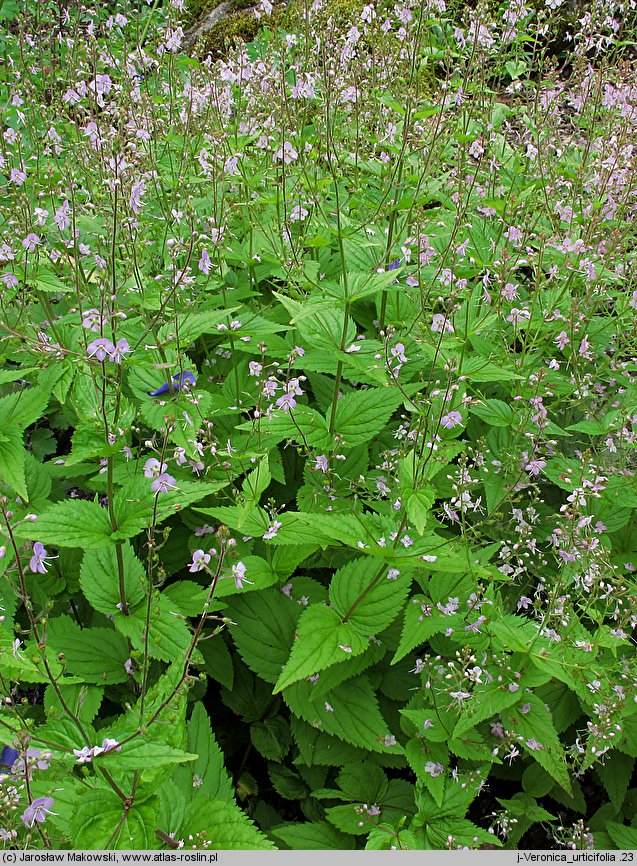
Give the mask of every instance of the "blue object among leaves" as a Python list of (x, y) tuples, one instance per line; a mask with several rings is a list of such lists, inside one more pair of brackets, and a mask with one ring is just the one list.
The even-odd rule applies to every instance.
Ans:
[(159, 388), (157, 390), (148, 392), (149, 396), (154, 397), (162, 396), (171, 392), (172, 391), (178, 391), (185, 385), (195, 386), (196, 382), (196, 377), (191, 371), (185, 371), (172, 377), (172, 389), (171, 386), (171, 382), (166, 382)]
[(19, 752), (15, 749), (8, 746), (3, 746), (0, 755), (0, 765), (10, 768), (12, 767), (19, 757)]

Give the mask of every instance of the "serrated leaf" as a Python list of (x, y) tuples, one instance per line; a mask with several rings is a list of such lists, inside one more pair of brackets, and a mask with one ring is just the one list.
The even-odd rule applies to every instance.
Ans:
[(269, 683), (276, 683), (288, 658), (301, 608), (276, 589), (268, 589), (263, 591), (234, 597), (229, 600), (229, 615), (233, 622), (229, 628), (238, 652), (249, 668)]
[(613, 842), (619, 850), (629, 851), (633, 851), (637, 850), (637, 827), (630, 827), (611, 821), (605, 821), (605, 828)]
[(405, 608), (403, 626), (400, 641), (391, 663), (395, 664), (402, 659), (414, 649), (427, 641), (435, 634), (444, 632), (447, 628), (456, 626), (460, 619), (458, 614), (444, 615), (426, 598), (419, 594), (410, 599)]
[(384, 428), (393, 412), (400, 406), (404, 399), (403, 395), (398, 389), (386, 388), (372, 388), (347, 394), (338, 399), (335, 420), (335, 432), (344, 438), (346, 447), (350, 448), (368, 442)]
[(7, 427), (16, 427), (24, 429), (42, 418), (47, 408), (50, 397), (50, 391), (46, 391), (43, 387), (37, 386), (16, 391), (0, 399), (0, 430), (4, 432)]
[(111, 538), (112, 529), (107, 511), (96, 503), (83, 500), (72, 500), (55, 503), (33, 523), (23, 523), (14, 530), (17, 536), (52, 544), (61, 547), (78, 547), (86, 549), (94, 549), (107, 547), (112, 543)]
[(478, 417), (492, 427), (507, 427), (511, 425), (515, 417), (515, 413), (512, 407), (503, 401), (498, 399), (487, 399), (478, 403), (471, 404), (470, 410), (471, 414)]
[(459, 738), (481, 722), (486, 720), (514, 705), (525, 696), (521, 689), (510, 690), (507, 685), (495, 683), (476, 687), (472, 696), (468, 701), (453, 731), (453, 738)]
[(113, 629), (99, 628), (80, 628), (69, 616), (63, 615), (49, 620), (47, 626), (47, 644), (56, 653), (64, 653), (64, 662), (69, 673), (82, 677), (85, 681), (99, 685), (115, 684), (128, 680), (124, 665), (129, 656), (129, 650), (125, 639)]
[(23, 432), (16, 426), (4, 426), (2, 430), (2, 440), (0, 440), (0, 481), (6, 484), (26, 502), (28, 495), (25, 473), (25, 461), (27, 453), (23, 444)]
[(203, 796), (199, 796), (187, 806), (181, 830), (181, 835), (197, 837), (202, 840), (214, 840), (214, 848), (222, 851), (235, 850), (273, 850), (276, 846), (261, 833), (253, 823), (237, 805)]
[(349, 850), (354, 848), (354, 839), (325, 822), (304, 822), (295, 824), (280, 825), (270, 831), (271, 835), (285, 843), (291, 850)]
[[(122, 600), (120, 594), (118, 557), (115, 545), (106, 548), (86, 551), (83, 558), (80, 573), (80, 584), (82, 591), (89, 602), (95, 609), (106, 615), (121, 615), (119, 606)], [(123, 589), (124, 599), (130, 609), (135, 608), (145, 597), (144, 583), (145, 569), (129, 544), (120, 545), (123, 571)]]
[[(210, 720), (202, 703), (196, 703), (190, 719), (187, 724), (188, 749), (197, 755), (195, 761), (176, 769), (175, 777), (188, 799), (194, 798), (198, 792), (211, 798), (234, 803), (233, 787), (225, 765), (224, 756), (212, 732)], [(197, 788), (192, 784), (195, 779), (197, 783)]]
[(105, 850), (109, 848), (135, 850), (155, 849), (156, 841), (155, 832), (158, 801), (156, 797), (133, 803), (129, 808), (125, 808), (124, 804), (114, 791), (101, 784), (98, 789), (88, 788), (79, 799), (71, 823), (73, 848), (77, 850)]
[(369, 680), (366, 676), (362, 675), (344, 682), (325, 695), (315, 696), (312, 684), (307, 682), (297, 682), (287, 688), (283, 693), (284, 700), (295, 715), (352, 745), (374, 752), (398, 755), (403, 754), (403, 749), (395, 740), (379, 710), (376, 696)]
[(334, 610), (323, 605), (312, 605), (303, 611), (297, 627), (297, 637), (292, 646), (289, 658), (275, 685), (273, 693), (277, 694), (291, 684), (317, 673), (326, 668), (362, 653), (368, 645), (368, 639), (348, 623), (343, 623), (338, 613)]
[(518, 737), (522, 737), (522, 743), (528, 755), (547, 771), (569, 795), (572, 795), (572, 787), (567, 764), (564, 747), (560, 741), (549, 710), (543, 702), (533, 694), (527, 693), (521, 706), (507, 709), (503, 714), (503, 723), (506, 729), (514, 732)]
[(163, 742), (145, 741), (139, 738), (121, 746), (121, 751), (113, 750), (93, 758), (97, 766), (103, 765), (108, 770), (127, 771), (141, 769), (145, 770), (164, 766), (168, 764), (177, 764), (196, 760), (197, 755), (170, 746)]
[[(168, 596), (154, 592), (150, 609), (148, 649), (152, 657), (167, 662), (175, 660), (179, 653), (185, 654), (191, 643), (192, 635), (178, 608), (173, 606)], [(126, 636), (137, 650), (143, 651), (145, 644), (144, 637), (148, 615), (146, 603), (129, 612), (129, 616), (117, 616), (114, 621), (114, 625), (121, 634)]]
[(400, 573), (394, 578), (387, 576), (391, 573), (384, 565), (379, 569), (378, 564), (363, 557), (347, 564), (338, 570), (332, 579), (329, 592), (331, 602), (336, 612), (343, 618), (347, 618), (347, 623), (363, 636), (370, 637), (381, 632), (391, 624), (403, 607), (411, 584), (411, 577), (407, 572)]
[(614, 750), (606, 762), (597, 765), (596, 770), (615, 809), (619, 811), (622, 807), (629, 788), (636, 759), (622, 755)]

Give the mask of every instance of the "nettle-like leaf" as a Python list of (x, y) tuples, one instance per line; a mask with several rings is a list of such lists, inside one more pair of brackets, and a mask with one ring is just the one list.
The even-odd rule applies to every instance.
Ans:
[(124, 665), (130, 655), (128, 645), (125, 639), (113, 629), (101, 628), (82, 628), (68, 616), (63, 615), (50, 619), (47, 626), (47, 646), (56, 652), (63, 654), (64, 664), (68, 672), (77, 676), (86, 682), (102, 685), (125, 682), (128, 678)]
[(235, 596), (229, 600), (229, 614), (233, 621), (229, 628), (237, 650), (249, 668), (267, 682), (274, 683), (278, 680), (288, 658), (301, 609), (297, 604), (277, 590), (270, 588), (257, 593)]
[(25, 461), (27, 453), (23, 444), (23, 431), (15, 424), (14, 426), (5, 426), (0, 434), (0, 478), (14, 490), (24, 501), (28, 499), (25, 471)]
[(159, 803), (156, 797), (136, 801), (131, 807), (125, 809), (124, 804), (114, 791), (103, 783), (99, 783), (96, 788), (85, 788), (77, 802), (76, 809), (71, 822), (71, 840), (75, 849), (104, 850), (108, 848), (142, 850), (153, 849), (156, 844), (155, 832)]
[(275, 685), (274, 694), (278, 693), (293, 683), (313, 675), (333, 665), (356, 656), (364, 652), (368, 644), (368, 637), (360, 634), (360, 630), (350, 623), (344, 623), (336, 610), (322, 605), (312, 605), (302, 612), (297, 628), (297, 636), (292, 646), (290, 656)]
[(80, 500), (61, 501), (51, 506), (33, 523), (25, 523), (16, 528), (15, 533), (18, 537), (36, 540), (62, 547), (77, 547), (87, 549), (105, 548), (112, 544), (112, 529), (108, 512), (97, 503)]
[(371, 438), (383, 430), (393, 412), (400, 406), (404, 399), (403, 394), (398, 389), (390, 388), (383, 389), (377, 388), (371, 388), (366, 390), (353, 392), (345, 395), (338, 400), (335, 421), (335, 432), (343, 438), (345, 447), (350, 448), (369, 442)]
[(503, 713), (503, 723), (505, 728), (515, 733), (520, 740), (525, 752), (544, 768), (567, 793), (572, 794), (572, 787), (564, 748), (555, 729), (550, 710), (539, 698), (532, 694), (527, 694), (516, 706)]
[(286, 688), (282, 696), (292, 712), (300, 718), (351, 744), (375, 752), (398, 755), (404, 752), (389, 729), (379, 710), (376, 696), (367, 676), (361, 675), (353, 679), (349, 679), (326, 694), (314, 696), (312, 683), (298, 682)]
[(277, 848), (266, 836), (261, 833), (253, 823), (237, 805), (203, 795), (199, 795), (187, 806), (182, 823), (180, 834), (189, 837), (194, 837), (200, 848), (207, 842), (220, 850), (272, 850)]
[(332, 580), (330, 586), (330, 600), (336, 612), (360, 634), (370, 637), (381, 632), (392, 623), (402, 609), (411, 584), (411, 576), (408, 571), (396, 573), (399, 569), (388, 569), (384, 565), (380, 567), (372, 560), (362, 557), (338, 569)]
[[(123, 598), (130, 608), (134, 608), (141, 603), (146, 594), (144, 585), (145, 569), (129, 544), (121, 544), (119, 553), (115, 545), (105, 548), (86, 552), (83, 557), (80, 575), (80, 585), (86, 598), (95, 609), (106, 615), (114, 616), (120, 610)], [(120, 560), (122, 569), (122, 585), (120, 588)], [(122, 589), (123, 597), (119, 594)]]
[(212, 732), (209, 718), (202, 704), (196, 703), (187, 726), (188, 750), (197, 756), (194, 761), (186, 763), (176, 769), (173, 777), (188, 802), (200, 794), (216, 799), (234, 803), (232, 785), (224, 763), (224, 756)]

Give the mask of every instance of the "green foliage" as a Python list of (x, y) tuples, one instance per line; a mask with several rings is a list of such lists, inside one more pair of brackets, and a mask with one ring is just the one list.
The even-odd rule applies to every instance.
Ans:
[[(8, 793), (1, 836), (11, 849), (440, 850), (488, 847), (635, 847), (637, 716), (634, 640), (637, 385), (633, 122), (637, 104), (627, 66), (615, 62), (632, 38), (627, 19), (614, 35), (615, 2), (574, 18), (568, 4), (352, 4), (240, 5), (193, 48), (183, 31), (205, 13), (204, 2), (113, 5), (93, 10), (44, 2), (4, 5), (2, 152), (0, 342), (0, 610), (2, 769)], [(554, 69), (551, 53), (565, 18), (575, 31), (566, 65)]]

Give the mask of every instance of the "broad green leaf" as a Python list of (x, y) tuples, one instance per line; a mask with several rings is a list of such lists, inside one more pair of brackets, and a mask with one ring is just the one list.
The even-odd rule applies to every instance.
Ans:
[(168, 764), (178, 764), (184, 762), (190, 762), (196, 759), (197, 755), (170, 746), (163, 742), (151, 741), (140, 737), (120, 746), (122, 750), (112, 750), (102, 755), (95, 756), (96, 766), (102, 766), (110, 771), (133, 770), (145, 770), (164, 766)]
[(399, 644), (392, 660), (392, 664), (396, 664), (415, 648), (425, 643), (435, 634), (442, 633), (448, 628), (457, 626), (460, 619), (460, 614), (443, 615), (429, 599), (420, 594), (410, 598), (405, 608), (403, 627)]
[(605, 828), (611, 839), (618, 849), (626, 851), (633, 851), (637, 850), (637, 827), (631, 827), (611, 821), (605, 821)]
[(616, 751), (612, 751), (609, 758), (603, 763), (599, 763), (595, 768), (614, 807), (619, 811), (622, 807), (629, 788), (636, 759), (623, 755)]
[(393, 412), (400, 406), (404, 399), (403, 395), (398, 389), (390, 388), (371, 388), (366, 390), (352, 392), (341, 397), (337, 403), (335, 422), (335, 432), (343, 438), (345, 447), (350, 448), (368, 442), (384, 428)]
[(107, 848), (141, 850), (155, 849), (157, 842), (155, 831), (157, 824), (156, 818), (159, 805), (156, 797), (133, 803), (131, 807), (125, 809), (124, 804), (115, 792), (100, 782), (96, 789), (88, 787), (79, 799), (71, 824), (71, 839), (74, 850), (107, 850)]
[[(58, 683), (57, 688), (61, 694), (65, 705), (80, 719), (85, 722), (92, 722), (98, 712), (103, 699), (104, 688), (96, 685), (62, 685)], [(48, 718), (54, 719), (63, 717), (66, 712), (59, 700), (58, 694), (52, 685), (48, 685), (45, 692), (44, 705)]]
[[(166, 662), (176, 660), (180, 654), (185, 654), (191, 644), (192, 636), (180, 610), (172, 604), (168, 596), (154, 592), (150, 607), (148, 648), (151, 656)], [(138, 651), (143, 652), (145, 645), (144, 637), (148, 613), (147, 604), (143, 603), (130, 612), (128, 616), (117, 616), (114, 621), (114, 625), (121, 634), (128, 638)]]
[(280, 840), (292, 850), (348, 850), (354, 848), (354, 841), (352, 837), (341, 832), (330, 824), (323, 822), (304, 822), (280, 825), (271, 831), (271, 835)]
[[(87, 551), (84, 555), (80, 573), (80, 585), (86, 598), (95, 609), (106, 615), (121, 615), (121, 605), (119, 563), (115, 544), (105, 548)], [(146, 597), (144, 584), (145, 570), (129, 543), (120, 545), (121, 556), (123, 597), (129, 609), (135, 608)]]
[(292, 712), (310, 724), (353, 745), (370, 751), (395, 755), (403, 755), (403, 750), (390, 731), (379, 710), (376, 696), (367, 676), (361, 675), (338, 686), (326, 695), (316, 696), (311, 682), (297, 682), (285, 689), (282, 696)]
[(237, 850), (273, 850), (276, 846), (261, 833), (253, 823), (237, 805), (200, 795), (187, 806), (179, 836), (192, 836), (201, 841), (211, 840), (215, 848), (222, 851)]
[(123, 682), (129, 678), (123, 666), (129, 657), (128, 646), (124, 638), (113, 629), (101, 628), (81, 628), (68, 616), (62, 615), (49, 620), (47, 626), (47, 644), (54, 652), (64, 654), (64, 663), (69, 673), (79, 676), (87, 682), (99, 685), (105, 685)]
[[(482, 722), (518, 703), (525, 696), (523, 691), (516, 684), (493, 683), (475, 687), (472, 697), (466, 701), (464, 710), (460, 716), (453, 732), (453, 737), (458, 738)], [(514, 684), (516, 688), (508, 688)]]
[(488, 399), (471, 405), (470, 410), (471, 414), (478, 417), (492, 427), (509, 427), (515, 418), (514, 410), (510, 405), (499, 399)]
[(45, 413), (50, 397), (50, 392), (39, 386), (16, 391), (0, 399), (0, 431), (4, 432), (9, 427), (16, 427), (23, 429), (40, 420)]
[(347, 623), (363, 636), (370, 637), (381, 632), (392, 623), (403, 607), (411, 584), (411, 575), (406, 572), (394, 574), (398, 569), (390, 570), (383, 566), (379, 570), (377, 562), (362, 557), (347, 564), (336, 572), (330, 585), (330, 599), (335, 610)]
[(564, 747), (560, 741), (552, 719), (550, 711), (544, 703), (532, 693), (526, 693), (515, 708), (508, 708), (503, 714), (503, 723), (505, 728), (515, 733), (521, 742), (527, 754), (548, 772), (568, 794), (573, 793)]
[(275, 694), (281, 691), (291, 684), (315, 674), (333, 665), (354, 657), (364, 652), (368, 644), (368, 638), (361, 635), (359, 630), (348, 623), (343, 623), (340, 616), (334, 609), (315, 604), (305, 609), (301, 615), (297, 628), (297, 637), (293, 644), (289, 658), (274, 687)]
[(202, 703), (198, 702), (194, 706), (190, 720), (187, 722), (188, 750), (198, 756), (195, 760), (176, 769), (175, 778), (188, 801), (200, 793), (215, 799), (233, 802), (233, 787), (224, 763), (224, 756), (212, 732), (210, 720)]
[(271, 588), (257, 593), (235, 596), (229, 600), (228, 611), (233, 623), (229, 628), (237, 650), (248, 667), (267, 682), (276, 683), (288, 658), (301, 608), (278, 590)]
[(107, 511), (95, 502), (80, 500), (56, 502), (33, 523), (23, 523), (14, 531), (17, 536), (55, 545), (59, 547), (79, 547), (87, 550), (108, 547), (111, 543), (112, 529)]
[(2, 430), (2, 438), (0, 442), (0, 481), (4, 482), (24, 500), (28, 500), (28, 494), (25, 473), (25, 461), (27, 453), (23, 444), (23, 432), (16, 426), (4, 426)]

